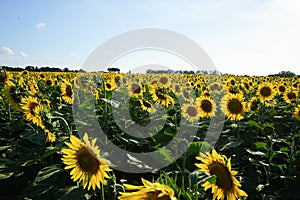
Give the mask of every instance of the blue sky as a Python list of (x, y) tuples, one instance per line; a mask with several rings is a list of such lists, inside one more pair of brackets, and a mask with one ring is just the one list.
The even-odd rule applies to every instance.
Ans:
[[(156, 0), (148, 1), (131, 0), (127, 1), (65, 0), (46, 0), (42, 1), (36, 0), (1, 0), (0, 5), (1, 9), (0, 26), (1, 30), (0, 43), (0, 65), (17, 66), (53, 66), (62, 68), (79, 69), (92, 51), (98, 46), (112, 37), (124, 32), (142, 28), (156, 28), (172, 30), (184, 35), (198, 43), (207, 53), (213, 61), (219, 71), (226, 73), (256, 75), (266, 75), (284, 70), (290, 70), (300, 75), (300, 25), (298, 21), (300, 17), (300, 1), (296, 0), (208, 0), (174, 1), (169, 0), (163, 1)], [(151, 54), (144, 52), (128, 58), (115, 62), (116, 66), (120, 67), (122, 71), (126, 72), (134, 66), (142, 64), (151, 64)], [(173, 61), (167, 63), (177, 69), (184, 64), (175, 59), (165, 58)], [(136, 62), (137, 55), (144, 63)], [(152, 62), (160, 62), (156, 60)]]

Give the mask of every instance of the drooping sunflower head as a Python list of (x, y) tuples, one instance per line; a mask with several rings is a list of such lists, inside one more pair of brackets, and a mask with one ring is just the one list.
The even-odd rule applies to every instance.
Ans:
[(67, 103), (69, 104), (73, 104), (74, 99), (74, 95), (72, 86), (70, 82), (66, 81), (65, 81), (63, 82), (62, 82), (60, 87), (62, 95), (62, 99)]
[(221, 105), (221, 109), (223, 112), (229, 119), (234, 120), (240, 120), (244, 118), (244, 115), (247, 110), (246, 107), (243, 96), (240, 94), (234, 94), (228, 93), (222, 100)]
[(16, 85), (16, 84), (11, 81), (6, 81), (4, 89), (5, 89), (5, 95), (9, 103), (13, 108), (17, 110), (21, 110), (20, 107), (20, 106), (22, 95), (19, 95), (19, 89)]
[(196, 105), (188, 104), (184, 104), (182, 107), (182, 113), (183, 117), (187, 119), (188, 121), (193, 122), (197, 121), (199, 118), (199, 111)]
[(56, 135), (48, 130), (48, 129), (43, 130), (45, 131), (46, 137), (46, 142), (52, 143), (56, 141)]
[(257, 93), (258, 96), (262, 102), (268, 101), (273, 99), (274, 95), (275, 95), (275, 91), (272, 85), (270, 84), (272, 83), (265, 82), (263, 83), (261, 83), (258, 88)]
[(151, 102), (150, 102), (143, 98), (139, 99), (139, 100), (142, 110), (144, 110), (150, 113), (154, 113), (156, 111)]
[(247, 106), (248, 104), (248, 110), (254, 111), (255, 112), (259, 110), (259, 106), (260, 102), (258, 98), (256, 97), (252, 97), (248, 103)]
[(295, 108), (294, 113), (294, 117), (299, 120), (300, 120), (300, 105), (299, 105)]
[(11, 79), (12, 77), (11, 73), (4, 70), (3, 70), (1, 71), (0, 72), (0, 83), (1, 83), (5, 84), (6, 82), (7, 81)]
[(142, 186), (138, 186), (127, 184), (123, 184), (126, 190), (133, 191), (131, 192), (120, 192), (120, 196), (118, 196), (118, 200), (176, 200), (178, 199), (174, 196), (174, 192), (173, 189), (166, 185), (155, 182), (156, 183), (152, 183), (142, 178), (142, 182), (143, 184)]
[(241, 185), (239, 181), (235, 177), (238, 172), (231, 169), (231, 158), (227, 159), (225, 155), (218, 154), (213, 147), (211, 154), (210, 152), (205, 153), (201, 153), (196, 159), (201, 161), (202, 163), (195, 164), (200, 170), (200, 171), (208, 173), (210, 175), (216, 175), (216, 184), (207, 181), (202, 185), (205, 191), (206, 190), (212, 187), (213, 199), (219, 199), (224, 200), (225, 198), (228, 200), (235, 199), (248, 195), (244, 191), (239, 188)]
[(96, 144), (96, 137), (90, 142), (88, 138), (88, 133), (84, 133), (83, 142), (75, 136), (71, 135), (70, 138), (70, 142), (66, 142), (67, 148), (62, 149), (62, 153), (64, 154), (62, 159), (63, 163), (67, 165), (64, 169), (73, 169), (70, 173), (74, 182), (78, 181), (82, 183), (84, 190), (86, 186), (89, 191), (91, 187), (95, 191), (96, 187), (100, 189), (100, 184), (106, 184), (105, 178), (109, 178), (108, 172), (112, 170), (108, 167), (109, 161), (106, 160), (100, 157), (100, 152), (99, 148)]
[(197, 98), (197, 104), (199, 111), (200, 117), (204, 118), (209, 117), (213, 117), (215, 115), (216, 109), (216, 104), (211, 97), (207, 96), (201, 96)]

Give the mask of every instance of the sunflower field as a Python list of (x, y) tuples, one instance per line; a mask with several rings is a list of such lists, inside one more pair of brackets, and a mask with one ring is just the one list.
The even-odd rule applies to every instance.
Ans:
[(274, 76), (249, 76), (194, 74), (132, 74), (97, 72), (92, 73), (74, 72), (12, 72), (0, 70), (0, 161), (0, 199), (107, 199), (134, 200), (147, 199), (151, 200), (242, 199), (300, 199), (300, 78), (296, 76), (289, 78)]

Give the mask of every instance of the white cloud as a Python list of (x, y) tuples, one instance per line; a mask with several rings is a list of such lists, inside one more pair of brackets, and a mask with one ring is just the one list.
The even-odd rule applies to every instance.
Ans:
[(0, 52), (0, 54), (5, 55), (15, 55), (15, 53), (8, 47), (1, 47)]
[(35, 28), (41, 29), (39, 28), (43, 28), (48, 24), (40, 22), (35, 25), (37, 27)]
[(24, 52), (20, 52), (20, 56), (23, 57), (28, 57), (29, 55), (28, 54)]

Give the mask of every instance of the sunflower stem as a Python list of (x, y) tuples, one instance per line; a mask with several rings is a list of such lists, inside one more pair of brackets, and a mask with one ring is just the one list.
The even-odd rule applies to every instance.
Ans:
[(101, 199), (104, 200), (105, 200), (104, 188), (102, 182), (101, 184)]
[(72, 134), (71, 130), (68, 124), (68, 123), (63, 117), (55, 116), (56, 117), (51, 117), (51, 119), (59, 119), (63, 121), (64, 123), (64, 125), (67, 130), (67, 131), (69, 134), (70, 136)]

